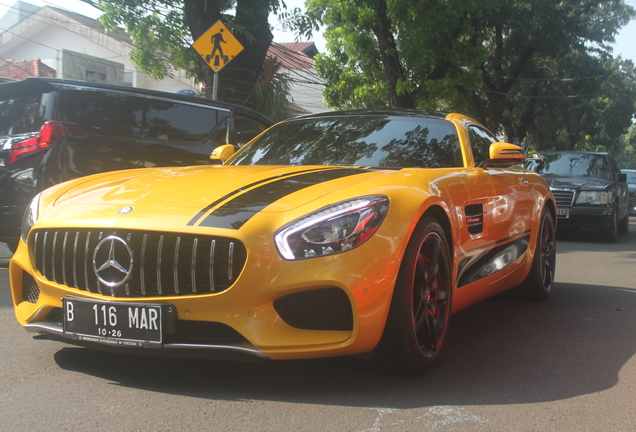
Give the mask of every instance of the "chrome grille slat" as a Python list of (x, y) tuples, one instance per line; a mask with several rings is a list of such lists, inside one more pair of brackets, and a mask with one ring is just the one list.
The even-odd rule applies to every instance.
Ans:
[(67, 250), (68, 232), (65, 232), (64, 235), (63, 243), (62, 264), (62, 280), (64, 285), (69, 285), (67, 284), (66, 269), (66, 258)]
[(88, 276), (88, 256), (91, 233), (90, 230), (87, 234), (85, 243), (84, 256), (84, 275), (85, 283), (84, 287), (88, 290), (89, 285)]
[(42, 252), (42, 266), (41, 273), (48, 279), (48, 275), (46, 271), (46, 262), (45, 258), (46, 254), (46, 245), (48, 244), (47, 239), (48, 241), (48, 232), (45, 232), (43, 243)]
[[(35, 266), (44, 278), (54, 283), (74, 289), (116, 297), (149, 297), (201, 295), (226, 291), (236, 280), (246, 263), (246, 250), (241, 242), (230, 238), (189, 234), (115, 229), (38, 229), (29, 239), (34, 255)], [(132, 274), (123, 285), (113, 288), (102, 285), (95, 274), (93, 260), (97, 259), (96, 267), (100, 267), (105, 256), (103, 248), (99, 257), (95, 252), (98, 242), (110, 236), (116, 236), (126, 241), (133, 255)]]
[(209, 265), (209, 281), (212, 293), (213, 292), (215, 291), (214, 274), (214, 267), (215, 255), (216, 241), (212, 240), (210, 248)]
[(196, 258), (197, 254), (198, 238), (194, 238), (192, 249), (191, 268), (191, 278), (192, 292), (195, 293), (197, 292), (196, 281)]
[(181, 239), (180, 237), (177, 237), (175, 245), (174, 256), (173, 276), (174, 284), (174, 289), (175, 293), (179, 294), (179, 280), (178, 276), (179, 256), (179, 250)]
[(147, 234), (144, 234), (142, 242), (141, 254), (140, 273), (140, 286), (142, 295), (146, 295), (145, 282), (145, 262), (146, 254)]
[(550, 188), (555, 198), (557, 206), (569, 207), (573, 205), (575, 195), (575, 191), (570, 189)]
[(77, 266), (77, 252), (79, 237), (80, 232), (76, 232), (75, 237), (73, 251), (73, 277), (74, 283), (73, 287), (77, 288), (78, 287)]
[(57, 241), (58, 233), (57, 230), (54, 234), (53, 239), (53, 243), (52, 247), (53, 251), (52, 252), (52, 280), (57, 282), (56, 271), (56, 259)]
[(161, 274), (161, 265), (162, 259), (161, 259), (164, 236), (160, 236), (159, 243), (157, 251), (157, 286), (158, 292), (161, 296), (162, 293)]

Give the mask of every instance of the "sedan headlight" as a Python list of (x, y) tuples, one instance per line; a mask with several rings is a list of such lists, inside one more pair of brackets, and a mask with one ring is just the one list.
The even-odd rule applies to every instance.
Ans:
[(389, 199), (384, 196), (366, 196), (338, 203), (324, 208), (301, 218), (281, 228), (275, 235), (275, 239), (278, 250), (285, 260), (293, 260), (317, 257), (345, 252), (361, 245), (368, 240), (379, 227), (388, 211)]
[(577, 197), (576, 204), (586, 204), (603, 205), (607, 205), (610, 201), (608, 192), (594, 191), (581, 191)]
[(22, 220), (21, 231), (21, 237), (26, 244), (28, 233), (31, 228), (37, 221), (39, 217), (39, 206), (41, 193), (38, 193), (31, 201), (25, 212)]

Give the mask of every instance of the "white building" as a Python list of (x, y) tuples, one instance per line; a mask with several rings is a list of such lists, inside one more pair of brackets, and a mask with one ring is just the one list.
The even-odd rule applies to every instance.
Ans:
[(56, 71), (56, 77), (61, 78), (101, 82), (173, 92), (194, 87), (194, 80), (186, 77), (185, 71), (175, 71), (173, 77), (158, 81), (150, 78), (132, 65), (129, 55), (133, 48), (132, 42), (124, 30), (114, 34), (108, 34), (101, 30), (99, 21), (68, 11), (49, 6), (39, 7), (18, 0), (0, 21), (0, 64), (28, 62), (38, 59), (44, 64)]
[[(195, 88), (194, 80), (186, 77), (185, 71), (175, 71), (173, 77), (157, 81), (135, 68), (129, 58), (134, 45), (128, 34), (122, 30), (114, 34), (107, 34), (102, 30), (98, 21), (76, 13), (49, 6), (40, 7), (18, 0), (0, 20), (0, 80), (21, 80), (31, 76), (43, 76), (88, 81), (92, 81), (172, 92)], [(287, 73), (291, 80), (290, 99), (290, 116), (327, 111), (322, 99), (323, 81), (316, 73), (313, 58), (318, 52), (313, 42), (272, 44), (267, 56), (275, 59), (278, 69)]]

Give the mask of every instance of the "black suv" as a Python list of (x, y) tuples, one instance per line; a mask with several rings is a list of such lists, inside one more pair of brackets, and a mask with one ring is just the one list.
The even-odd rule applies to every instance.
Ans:
[(562, 151), (558, 152), (544, 152), (539, 155), (539, 159), (528, 162), (527, 167), (541, 174), (548, 184), (556, 199), (559, 228), (576, 228), (602, 230), (609, 241), (616, 241), (618, 234), (627, 233), (629, 225), (628, 204), (628, 191), (625, 174), (621, 172), (614, 158), (607, 153), (595, 152)]
[(23, 211), (36, 193), (52, 185), (78, 177), (108, 171), (143, 167), (209, 164), (211, 151), (216, 147), (225, 144), (242, 145), (271, 125), (272, 121), (256, 112), (242, 107), (194, 97), (142, 89), (55, 79), (30, 78), (23, 81), (0, 84), (0, 242), (6, 242), (12, 250), (17, 244)]

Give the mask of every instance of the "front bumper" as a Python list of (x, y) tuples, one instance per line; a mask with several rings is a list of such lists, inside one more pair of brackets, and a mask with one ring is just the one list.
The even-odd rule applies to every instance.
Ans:
[(613, 209), (610, 207), (591, 207), (574, 206), (570, 207), (561, 207), (567, 210), (568, 213), (568, 217), (558, 217), (558, 227), (563, 228), (584, 229), (603, 230), (609, 228), (613, 217)]
[[(215, 293), (125, 297), (74, 288), (74, 269), (70, 263), (61, 266), (61, 270), (54, 277), (48, 263), (44, 266), (44, 276), (35, 266), (39, 258), (32, 258), (27, 245), (22, 240), (10, 263), (11, 290), (17, 321), (30, 332), (38, 333), (40, 338), (59, 340), (68, 343), (113, 351), (134, 352), (138, 354), (175, 355), (194, 357), (265, 359), (292, 359), (324, 357), (365, 353), (373, 350), (382, 336), (398, 269), (403, 243), (390, 241), (389, 236), (375, 235), (367, 243), (347, 253), (299, 261), (286, 261), (279, 257), (272, 242), (250, 243), (246, 264), (235, 283), (224, 291)], [(137, 303), (173, 306), (176, 312), (176, 332), (166, 336), (161, 347), (118, 347), (73, 338), (63, 332), (62, 313), (63, 299), (69, 296), (80, 297), (100, 302)], [(408, 229), (402, 221), (386, 219), (383, 226), (397, 232)], [(74, 242), (59, 235), (57, 243), (59, 249), (66, 242), (71, 255), (79, 252), (84, 247), (73, 247)], [(334, 310), (342, 312), (345, 301), (350, 314), (348, 328)], [(63, 254), (48, 252), (61, 263)], [(334, 291), (339, 293), (334, 305)], [(35, 255), (40, 256), (43, 250), (39, 248)]]

